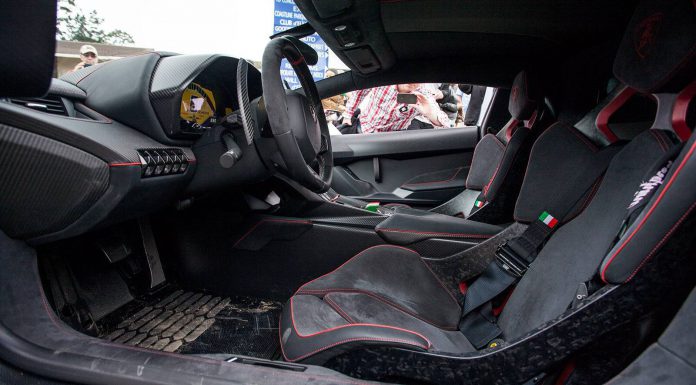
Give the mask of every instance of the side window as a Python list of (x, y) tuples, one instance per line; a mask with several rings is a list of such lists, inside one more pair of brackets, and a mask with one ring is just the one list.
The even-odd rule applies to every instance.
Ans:
[(469, 126), (477, 126), (482, 115), (487, 110), (486, 103), (490, 102), (491, 87), (460, 84), (434, 83), (409, 83), (364, 89), (337, 95), (324, 99), (322, 103), (332, 135), (365, 134), (411, 130), (454, 128)]

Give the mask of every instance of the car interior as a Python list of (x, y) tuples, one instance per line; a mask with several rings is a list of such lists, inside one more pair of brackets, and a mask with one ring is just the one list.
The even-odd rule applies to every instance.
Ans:
[[(380, 382), (415, 384), (692, 384), (696, 375), (696, 258), (696, 188), (696, 102), (696, 2), (687, 0), (556, 1), (294, 0), (308, 22), (269, 37), (259, 70), (249, 60), (218, 54), (147, 53), (102, 63), (52, 79), (56, 38), (56, 1), (45, 0), (7, 1), (1, 6), (0, 147), (0, 383), (197, 383), (350, 384)], [(321, 100), (337, 94), (410, 82), (466, 83), (491, 87), (491, 98), (477, 126), (330, 136)], [(300, 39), (316, 32), (351, 70), (316, 82), (308, 68), (318, 61), (318, 53)], [(279, 70), (283, 59), (292, 64), (302, 88), (286, 89)]]

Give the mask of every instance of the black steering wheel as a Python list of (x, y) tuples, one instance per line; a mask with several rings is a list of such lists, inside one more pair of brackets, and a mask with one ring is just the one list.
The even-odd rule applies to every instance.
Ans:
[[(270, 125), (287, 173), (291, 178), (310, 190), (319, 193), (325, 192), (329, 189), (332, 177), (333, 161), (330, 136), (326, 119), (317, 90), (308, 66), (317, 63), (318, 57), (316, 51), (296, 38), (286, 36), (272, 39), (266, 47), (262, 59), (262, 84), (264, 103)], [(284, 57), (290, 62), (300, 81), (303, 92), (285, 90), (280, 73), (280, 64)]]

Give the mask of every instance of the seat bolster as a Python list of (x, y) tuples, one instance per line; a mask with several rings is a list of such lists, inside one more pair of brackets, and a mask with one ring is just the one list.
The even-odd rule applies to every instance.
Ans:
[(505, 150), (505, 146), (494, 134), (486, 134), (475, 147), (471, 165), (466, 182), (466, 189), (482, 190), (488, 185), (495, 173), (503, 157)]
[[(392, 326), (362, 323), (352, 324), (341, 322), (336, 326), (328, 327), (320, 330), (308, 329), (306, 325), (300, 326), (299, 322), (312, 321), (317, 314), (322, 314), (325, 310), (319, 310), (320, 307), (329, 307), (326, 303), (317, 297), (306, 295), (299, 295), (291, 297), (286, 305), (281, 317), (279, 329), (282, 354), (285, 360), (291, 362), (301, 361), (310, 364), (321, 364), (330, 358), (348, 350), (371, 345), (398, 347), (423, 351), (427, 351), (431, 346), (430, 341), (420, 333), (405, 329)], [(305, 320), (299, 321), (299, 316)]]
[(600, 269), (602, 279), (608, 283), (617, 284), (629, 281), (645, 263), (657, 253), (661, 247), (693, 210), (696, 206), (696, 191), (693, 187), (696, 183), (696, 137), (692, 136), (683, 149), (681, 154), (674, 162), (662, 185), (624, 236), (614, 247), (604, 260)]
[(333, 292), (342, 292), (363, 293), (424, 321), (445, 330), (457, 330), (461, 309), (457, 300), (422, 259), (418, 253), (405, 247), (390, 245), (378, 245), (364, 250), (333, 271), (307, 283), (298, 289), (296, 295), (313, 295), (321, 297)]

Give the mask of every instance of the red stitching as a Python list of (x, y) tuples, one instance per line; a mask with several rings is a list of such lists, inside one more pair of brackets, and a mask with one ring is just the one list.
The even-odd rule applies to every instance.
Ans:
[(476, 234), (458, 233), (436, 232), (425, 232), (421, 231), (404, 229), (384, 228), (377, 228), (376, 231), (406, 233), (410, 233), (426, 235), (440, 235), (448, 237), (471, 238), (490, 238), (494, 235)]
[[(492, 136), (494, 137), (494, 141), (500, 148), (504, 150), (504, 146), (500, 141), (495, 135), (489, 133), (484, 136), (475, 147), (474, 150), (472, 157), (472, 163), (470, 166), (470, 170), (474, 169), (474, 163), (476, 159), (476, 155), (479, 149), (481, 148), (480, 145), (484, 140), (487, 136)], [(465, 187), (469, 189), (475, 189), (476, 187), (477, 186), (473, 186), (473, 187), (469, 185), (468, 178), (471, 174), (471, 171), (469, 174), (465, 183)], [(480, 187), (483, 188), (483, 186)]]
[(440, 183), (444, 183), (449, 182), (455, 179), (462, 169), (462, 167), (458, 167), (453, 175), (447, 179), (434, 181), (419, 182), (405, 183), (404, 186), (415, 185), (431, 184)]
[(596, 153), (599, 150), (596, 145), (595, 145), (586, 137), (582, 134), (578, 132), (575, 128), (570, 127), (566, 125), (563, 125), (566, 129), (572, 133), (579, 139), (589, 147), (592, 151)]
[(303, 289), (301, 292), (295, 293), (300, 295), (304, 294), (313, 295), (325, 295), (336, 292), (357, 293), (367, 295), (411, 316), (425, 322), (442, 329), (449, 330), (456, 330), (456, 327), (450, 326), (444, 326), (427, 319), (384, 298), (371, 292), (359, 289), (345, 288), (333, 288), (329, 289)]
[(421, 258), (420, 259), (421, 261), (431, 273), (438, 282), (440, 285), (448, 294), (456, 304), (457, 308), (461, 309), (459, 305), (459, 302), (453, 294), (444, 284), (427, 263)]
[(663, 237), (656, 245), (651, 251), (641, 262), (624, 282), (625, 283), (631, 280), (642, 266), (647, 263), (649, 259), (653, 257), (660, 247), (670, 238), (673, 233), (678, 227), (687, 217), (696, 206), (696, 202), (694, 202), (680, 218)]
[(609, 260), (601, 272), (601, 277), (604, 282), (608, 283), (605, 276), (607, 270), (613, 261), (623, 250), (645, 223), (652, 214), (657, 206), (661, 201), (668, 190), (669, 190), (679, 174), (690, 158), (696, 148), (696, 142), (694, 142), (686, 155), (675, 171), (673, 175), (659, 194), (645, 215), (631, 233), (626, 237), (624, 242), (619, 246), (609, 259)]
[(423, 349), (427, 351), (429, 347), (425, 347), (425, 346), (412, 341), (405, 340), (399, 339), (379, 338), (375, 337), (366, 337), (362, 338), (352, 338), (339, 341), (318, 349), (312, 351), (301, 356), (294, 358), (288, 358), (285, 354), (283, 349), (283, 354), (285, 359), (290, 362), (294, 362), (298, 361), (322, 351), (329, 349), (335, 346), (351, 342), (362, 341), (368, 341), (387, 342), (400, 343), (408, 345), (416, 346)]
[(589, 193), (585, 198), (585, 200), (582, 205), (580, 209), (575, 213), (571, 213), (567, 218), (563, 218), (563, 223), (566, 223), (580, 215), (589, 205), (594, 198), (604, 177), (604, 174), (601, 174), (593, 184)]
[[(508, 141), (508, 146), (506, 146), (493, 175), (485, 187), (483, 192), (485, 197), (487, 201), (491, 201), (494, 197), (489, 197), (488, 194), (491, 185), (495, 180), (500, 168), (504, 161), (510, 147)], [(513, 156), (513, 158), (509, 165), (505, 171), (505, 173), (502, 177), (503, 181), (506, 178), (510, 170), (520, 154), (519, 147), (518, 150)]]
[(302, 220), (298, 220), (276, 219), (266, 219), (266, 218), (259, 221), (246, 232), (232, 247), (236, 247), (240, 243), (256, 229), (260, 225), (265, 222), (272, 222), (291, 223), (308, 224), (312, 224), (312, 221)]
[(141, 163), (139, 162), (121, 162), (119, 163), (109, 163), (109, 166), (111, 167), (115, 167), (134, 166), (141, 166)]
[(340, 265), (340, 266), (333, 270), (302, 285), (294, 294), (297, 294), (306, 286), (318, 280), (336, 272), (340, 269), (345, 265), (362, 254), (372, 249), (380, 247), (387, 247), (396, 248), (411, 252), (417, 254), (420, 258), (420, 254), (413, 250), (405, 247), (393, 245), (376, 245), (368, 248), (358, 253)]
[[(71, 334), (88, 339), (92, 343), (112, 348), (119, 348), (144, 353), (181, 359), (191, 361), (202, 362), (214, 365), (221, 366), (228, 364), (232, 366), (237, 364), (231, 363), (199, 357), (183, 355), (175, 353), (171, 353), (121, 344), (106, 342), (97, 338), (86, 336), (69, 327), (65, 327), (54, 318), (55, 314), (50, 308), (46, 300), (45, 293), (42, 286), (39, 281), (38, 287), (43, 307), (49, 319), (53, 325), (62, 331)], [(289, 373), (283, 372), (283, 376), (299, 377), (305, 379), (319, 379), (324, 378), (336, 382), (360, 385), (365, 383), (351, 381), (318, 375), (307, 375), (296, 373)], [(263, 372), (267, 372), (273, 375), (279, 374), (276, 369), (255, 366), (254, 368), (249, 368), (249, 370), (258, 370)], [(282, 330), (279, 323), (279, 335)], [(34, 270), (37, 277), (38, 277), (38, 271)], [(282, 338), (281, 340), (281, 352), (282, 350)]]
[(291, 323), (296, 335), (300, 338), (308, 338), (338, 330), (354, 327), (370, 327), (381, 328), (399, 331), (401, 332), (410, 333), (419, 337), (426, 341), (428, 343), (428, 347), (432, 346), (432, 345), (428, 338), (417, 332), (406, 329), (393, 326), (383, 325), (379, 324), (363, 323), (357, 323), (346, 325), (342, 325), (322, 330), (318, 332), (302, 335), (296, 327), (294, 320), (294, 299), (292, 296), (290, 299), (290, 307)]
[(625, 87), (605, 106), (600, 110), (595, 120), (595, 124), (600, 131), (611, 144), (615, 142), (619, 139), (609, 127), (609, 120), (614, 113), (619, 109), (636, 93), (635, 89), (629, 87)]
[(668, 147), (667, 143), (664, 140), (661, 136), (656, 130), (650, 129), (652, 130), (649, 130), (652, 136), (658, 143), (663, 153), (667, 151)]
[(351, 323), (356, 323), (346, 312), (342, 310), (338, 304), (332, 299), (330, 298), (330, 294), (326, 295), (325, 295), (323, 299), (327, 304), (347, 321)]

